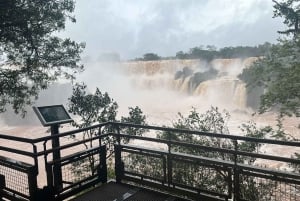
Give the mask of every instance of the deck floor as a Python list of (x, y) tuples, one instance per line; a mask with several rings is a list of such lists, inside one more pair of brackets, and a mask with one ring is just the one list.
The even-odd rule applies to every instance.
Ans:
[(139, 188), (124, 184), (117, 184), (113, 182), (112, 182), (105, 184), (93, 190), (79, 196), (71, 200), (74, 201), (186, 201), (183, 199), (177, 198), (172, 196), (156, 192), (140, 188)]

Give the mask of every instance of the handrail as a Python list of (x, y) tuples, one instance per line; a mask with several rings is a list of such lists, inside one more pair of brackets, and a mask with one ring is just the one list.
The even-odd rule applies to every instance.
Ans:
[(63, 137), (67, 136), (81, 132), (109, 125), (117, 126), (132, 127), (136, 128), (156, 130), (163, 131), (181, 133), (199, 135), (203, 136), (212, 137), (222, 138), (234, 140), (248, 141), (251, 142), (271, 144), (290, 146), (295, 146), (300, 147), (300, 142), (298, 141), (285, 141), (269, 139), (265, 139), (250, 137), (241, 136), (237, 135), (222, 134), (192, 130), (184, 129), (180, 129), (168, 127), (155, 126), (145, 125), (134, 124), (130, 123), (112, 122), (104, 122), (106, 123), (101, 123), (93, 125), (88, 127), (77, 129), (70, 131), (60, 133), (54, 136), (47, 136), (33, 139), (14, 136), (2, 134), (0, 134), (0, 139), (12, 140), (22, 142), (29, 143), (33, 144), (45, 141), (50, 140), (56, 137)]
[(250, 142), (263, 143), (280, 145), (293, 146), (300, 146), (300, 142), (298, 141), (285, 141), (269, 139), (265, 139), (250, 137), (240, 136), (238, 135), (220, 134), (208, 132), (197, 131), (195, 130), (181, 129), (166, 127), (144, 125), (142, 125), (127, 123), (113, 122), (109, 122), (110, 124), (115, 125), (129, 127), (139, 128), (155, 130), (172, 132), (181, 133), (192, 134), (210, 137), (224, 138), (234, 140), (248, 141)]
[[(167, 181), (169, 186), (173, 185), (172, 180), (172, 162), (177, 160), (188, 163), (192, 163), (196, 161), (206, 167), (219, 168), (228, 168), (228, 179), (234, 179), (228, 182), (228, 192), (232, 191), (232, 186), (236, 187), (238, 183), (239, 174), (252, 175), (262, 175), (261, 178), (276, 178), (273, 180), (285, 180), (277, 177), (285, 177), (287, 182), (291, 181), (300, 185), (300, 174), (287, 173), (276, 170), (273, 170), (252, 165), (251, 166), (240, 163), (237, 158), (243, 156), (264, 159), (289, 163), (300, 164), (300, 160), (292, 158), (279, 156), (274, 156), (260, 153), (248, 152), (241, 150), (238, 144), (242, 141), (253, 143), (270, 144), (295, 147), (300, 147), (300, 142), (296, 141), (284, 141), (269, 139), (261, 139), (249, 137), (225, 134), (221, 134), (191, 130), (156, 126), (131, 124), (132, 123), (112, 122), (106, 122), (87, 127), (64, 132), (58, 134), (53, 136), (46, 136), (33, 139), (0, 134), (0, 139), (22, 142), (31, 144), (33, 147), (33, 151), (25, 151), (18, 147), (14, 148), (0, 146), (0, 150), (26, 156), (31, 157), (35, 160), (33, 165), (38, 171), (38, 157), (44, 156), (44, 160), (47, 173), (47, 180), (48, 184), (53, 184), (51, 174), (52, 168), (57, 168), (54, 166), (65, 165), (60, 162), (70, 157), (70, 163), (85, 157), (86, 159), (89, 155), (83, 155), (88, 152), (88, 149), (83, 152), (74, 151), (77, 153), (65, 156), (60, 160), (48, 161), (48, 154), (59, 151), (78, 146), (87, 142), (95, 142), (96, 146), (89, 151), (96, 156), (106, 164), (106, 144), (103, 145), (103, 141), (107, 136), (118, 141), (113, 142), (109, 142), (109, 146), (115, 143), (114, 156), (116, 160), (114, 164), (124, 168), (124, 164), (121, 158), (121, 151), (140, 154), (144, 157), (148, 155), (158, 154), (160, 160), (164, 160), (163, 165), (164, 172), (170, 175), (164, 177), (163, 182)], [(144, 136), (131, 135), (124, 132), (123, 127), (168, 132), (175, 135), (181, 133), (212, 138), (218, 138), (232, 140), (232, 147), (226, 148), (201, 145), (196, 143), (173, 140), (171, 138), (163, 139)], [(97, 129), (98, 134), (89, 138), (68, 142), (58, 147), (47, 147), (50, 140), (78, 134), (94, 129)], [(180, 152), (176, 152), (171, 147), (178, 147), (204, 150), (208, 152), (218, 152), (230, 157), (222, 159), (220, 157), (210, 158), (205, 155), (199, 156), (195, 154)], [(160, 150), (145, 146), (143, 147), (130, 144), (123, 144), (121, 139), (125, 139), (140, 140), (153, 143), (162, 143), (168, 149)], [(40, 142), (43, 142), (43, 151), (37, 151), (37, 145), (41, 146)], [(106, 166), (101, 166), (97, 171), (105, 170)], [(233, 189), (236, 194), (240, 189)], [(105, 126), (111, 126), (110, 129), (105, 129)], [(143, 178), (148, 178), (145, 174)], [(137, 175), (140, 173), (131, 173)], [(122, 173), (118, 174), (115, 175), (122, 175)], [(37, 173), (35, 171), (34, 177)], [(95, 179), (93, 182), (97, 182)]]

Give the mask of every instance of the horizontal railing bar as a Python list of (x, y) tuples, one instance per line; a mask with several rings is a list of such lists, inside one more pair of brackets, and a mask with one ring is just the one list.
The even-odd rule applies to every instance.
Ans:
[(192, 155), (191, 154), (187, 154), (175, 152), (172, 152), (172, 157), (184, 158), (186, 159), (199, 160), (201, 162), (207, 161), (206, 162), (217, 164), (220, 165), (226, 165), (228, 167), (232, 167), (234, 166), (234, 162), (228, 161), (217, 159), (205, 157)]
[(8, 152), (17, 154), (22, 155), (29, 156), (27, 157), (32, 157), (32, 158), (36, 156), (36, 154), (34, 153), (25, 151), (12, 148), (0, 146), (0, 150)]
[(99, 152), (96, 151), (98, 151), (102, 148), (100, 147), (96, 147), (92, 148), (84, 150), (74, 153), (73, 154), (62, 157), (60, 160), (57, 160), (49, 162), (49, 164), (53, 164), (58, 162), (62, 162), (61, 165), (62, 166), (68, 164), (72, 162), (74, 162), (70, 160), (74, 158), (78, 158), (78, 160), (82, 158), (89, 157), (87, 156), (93, 155)]
[[(191, 134), (200, 135), (210, 137), (224, 138), (228, 139), (245, 141), (261, 143), (273, 144), (289, 146), (300, 146), (300, 142), (296, 141), (284, 141), (268, 139), (264, 139), (249, 137), (235, 135), (221, 134), (220, 134), (198, 131), (184, 129), (180, 129), (164, 127), (154, 126), (125, 123), (115, 122), (107, 122), (99, 124), (98, 124), (87, 127), (74, 130), (61, 133), (56, 135), (56, 137), (62, 137), (93, 129), (108, 125), (121, 126), (149, 129), (163, 131)], [(36, 143), (46, 141), (51, 139), (55, 136), (47, 136), (39, 138), (31, 139), (12, 136), (0, 134), (0, 139), (5, 139), (12, 140), (29, 143)]]
[(149, 153), (147, 150), (147, 152), (139, 150), (137, 152), (137, 150), (122, 148), (122, 151), (126, 153), (128, 153), (140, 155), (152, 157), (160, 159), (163, 159), (165, 154), (153, 153)]
[(95, 136), (95, 137), (84, 139), (86, 140), (82, 140), (71, 143), (64, 145), (59, 146), (61, 147), (57, 147), (53, 148), (38, 152), (37, 154), (38, 156), (51, 153), (55, 150), (61, 150), (76, 146), (82, 144), (86, 142), (93, 141), (97, 140), (98, 139), (102, 137), (100, 136)]
[[(273, 156), (264, 154), (259, 154), (250, 152), (238, 151), (227, 149), (221, 148), (211, 147), (200, 145), (189, 143), (182, 142), (176, 141), (171, 141), (171, 142), (171, 146), (173, 145), (177, 145), (194, 148), (198, 148), (206, 150), (214, 151), (222, 153), (235, 154), (242, 156), (246, 156), (253, 157), (270, 160), (285, 162), (292, 163), (300, 164), (300, 160), (296, 159), (289, 158), (277, 156)], [(120, 134), (123, 137), (132, 137), (132, 139), (141, 139), (149, 141), (159, 142), (162, 143), (166, 143), (170, 142), (170, 141), (166, 140), (156, 139), (147, 137), (135, 136)]]
[(6, 186), (3, 190), (2, 188), (1, 196), (5, 197), (6, 198), (14, 200), (16, 199), (15, 195), (17, 195), (21, 197), (17, 200), (22, 201), (27, 201), (25, 200), (30, 199), (29, 195), (22, 193), (7, 187)]
[[(180, 153), (176, 152), (171, 152), (172, 156), (179, 157), (187, 159), (197, 160), (210, 162), (221, 165), (226, 165), (232, 167), (234, 166), (234, 162), (232, 161), (228, 161), (217, 159), (209, 158), (201, 156), (197, 156), (189, 154)], [(167, 151), (159, 150), (148, 149), (143, 147), (128, 145), (122, 145), (122, 148), (126, 148), (143, 151), (150, 152), (158, 153), (163, 154), (168, 154), (168, 152)], [(295, 160), (289, 160), (288, 159), (288, 158), (277, 157), (283, 160), (286, 160), (286, 162), (290, 162)], [(257, 168), (253, 166), (247, 166), (249, 169), (249, 167), (253, 167), (252, 171), (253, 170), (260, 170), (260, 168)], [(266, 159), (275, 160), (275, 157), (273, 156), (268, 156), (271, 158), (267, 158), (266, 156)], [(242, 167), (242, 166), (239, 162), (238, 164)], [(299, 160), (297, 160), (295, 161), (299, 162)], [(248, 153), (249, 152), (244, 152), (246, 153)], [(243, 152), (239, 152), (242, 153), (244, 153)], [(300, 179), (300, 174), (299, 177)]]
[(109, 122), (113, 125), (129, 127), (140, 128), (155, 130), (182, 133), (199, 135), (211, 137), (224, 138), (228, 139), (245, 141), (261, 143), (273, 144), (291, 146), (300, 146), (300, 142), (296, 141), (284, 141), (268, 139), (264, 139), (251, 137), (248, 137), (236, 135), (221, 134), (205, 132), (192, 130), (183, 129), (179, 129), (166, 127), (152, 126), (146, 125), (142, 125), (126, 123), (114, 122)]
[(126, 145), (122, 144), (120, 145), (122, 149), (123, 149), (123, 148), (136, 150), (149, 152), (161, 154), (168, 154), (168, 152), (163, 150), (153, 149), (148, 149), (144, 147), (132, 145)]
[(259, 154), (250, 152), (236, 151), (236, 154), (240, 156), (246, 156), (258, 158), (263, 159), (278, 161), (290, 163), (293, 163), (300, 164), (300, 160), (298, 159), (289, 158), (277, 156), (273, 156), (264, 154)]
[[(283, 176), (275, 175), (274, 177), (274, 174), (258, 173), (254, 172), (244, 171), (244, 169), (240, 172), (239, 173), (240, 175), (251, 176), (261, 178), (269, 179), (271, 180), (284, 182), (294, 184), (300, 185), (300, 180), (296, 180), (295, 178), (288, 178), (287, 176), (289, 175), (285, 174)], [(294, 177), (294, 175), (292, 176)]]
[(172, 185), (174, 185), (181, 188), (186, 188), (190, 190), (197, 191), (202, 191), (200, 192), (211, 196), (216, 196), (226, 198), (227, 198), (231, 195), (225, 194), (224, 194), (216, 192), (203, 189), (201, 189), (194, 187), (184, 184), (176, 183), (177, 182), (172, 182)]
[(300, 175), (298, 174), (286, 172), (281, 171), (277, 170), (273, 170), (271, 169), (265, 168), (254, 166), (243, 164), (238, 163), (238, 165), (237, 165), (241, 170), (245, 170), (257, 172), (262, 173), (268, 174), (275, 175), (283, 177), (290, 177), (296, 179), (300, 179)]
[[(275, 174), (279, 176), (288, 176), (300, 179), (300, 175), (291, 173), (282, 172), (260, 167), (237, 163), (237, 167), (241, 168), (242, 169), (260, 172), (270, 174)], [(189, 158), (195, 160), (205, 161), (211, 163), (213, 163), (221, 165), (226, 165), (232, 167), (234, 167), (234, 162), (225, 161), (223, 160), (215, 159), (199, 156), (192, 155), (188, 154), (178, 153), (172, 153), (172, 156), (177, 156), (188, 159)]]
[(34, 143), (34, 139), (27, 138), (15, 136), (10, 135), (0, 134), (0, 139), (11, 140), (20, 142), (33, 144)]
[(167, 182), (163, 179), (154, 177), (145, 175), (138, 173), (128, 171), (124, 170), (124, 174), (128, 174), (125, 176), (131, 175), (136, 177), (140, 177), (144, 179), (157, 181), (158, 182), (163, 183)]
[(259, 154), (250, 152), (238, 151), (233, 150), (229, 149), (220, 148), (216, 147), (212, 147), (201, 145), (190, 143), (175, 141), (171, 140), (171, 141), (159, 139), (152, 138), (139, 136), (134, 136), (130, 135), (120, 134), (120, 136), (134, 139), (138, 139), (156, 142), (163, 143), (172, 143), (169, 145), (177, 145), (192, 148), (197, 148), (205, 150), (213, 151), (222, 153), (235, 154), (242, 156), (247, 156), (259, 158), (263, 159), (274, 160), (284, 162), (295, 163), (299, 164), (300, 162), (300, 160), (296, 159), (288, 158), (284, 157), (274, 156), (263, 154)]
[(231, 154), (235, 154), (237, 152), (234, 150), (228, 149), (215, 147), (211, 147), (197, 144), (182, 142), (176, 141), (171, 141), (171, 146), (173, 145), (177, 145), (187, 147), (194, 148), (198, 148), (202, 149), (207, 150), (218, 152)]
[(211, 163), (210, 164), (201, 162), (202, 161), (189, 159), (183, 158), (178, 158), (174, 157), (173, 159), (172, 157), (172, 161), (181, 162), (189, 163), (192, 164), (205, 167), (210, 168), (221, 170), (228, 173), (232, 170), (232, 167), (227, 166), (223, 166), (219, 164), (217, 165), (215, 165)]
[(53, 139), (51, 138), (59, 137), (63, 137), (68, 136), (70, 135), (79, 133), (85, 131), (98, 128), (104, 126), (111, 124), (110, 122), (108, 122), (104, 123), (98, 124), (83, 128), (77, 129), (70, 131), (60, 133), (54, 136), (47, 136), (39, 138), (33, 139), (33, 143), (43, 142), (49, 140)]
[(119, 135), (121, 137), (133, 139), (138, 140), (151, 141), (153, 142), (164, 143), (166, 144), (170, 142), (169, 140), (163, 139), (154, 138), (150, 137), (140, 136), (133, 135), (123, 134), (114, 134), (112, 135), (117, 136)]
[(15, 169), (24, 173), (27, 173), (33, 165), (26, 163), (21, 161), (15, 160), (1, 156), (0, 157), (0, 165), (2, 166), (9, 167)]

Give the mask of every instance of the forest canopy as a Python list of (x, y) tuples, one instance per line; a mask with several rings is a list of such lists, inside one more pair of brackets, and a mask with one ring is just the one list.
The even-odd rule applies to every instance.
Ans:
[(65, 29), (65, 24), (67, 20), (75, 23), (75, 18), (71, 15), (75, 7), (75, 2), (72, 0), (63, 0), (59, 1), (51, 0), (47, 1), (41, 0), (29, 1), (31, 0), (11, 0), (7, 1), (0, 1), (0, 112), (6, 111), (7, 106), (11, 106), (16, 113), (21, 112), (25, 115), (25, 105), (31, 105), (38, 96), (39, 91), (48, 88), (50, 84), (61, 78), (68, 79), (75, 79), (75, 74), (83, 70), (83, 66), (80, 63), (80, 55), (85, 45), (82, 43), (78, 43), (68, 38), (64, 39), (56, 36), (56, 33)]

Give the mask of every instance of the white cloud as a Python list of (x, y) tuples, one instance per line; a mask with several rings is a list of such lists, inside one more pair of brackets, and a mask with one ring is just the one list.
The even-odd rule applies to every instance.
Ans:
[(198, 32), (209, 33), (215, 30), (219, 27), (228, 25), (239, 22), (242, 25), (246, 25), (256, 23), (260, 18), (270, 14), (272, 11), (271, 9), (265, 10), (261, 9), (266, 7), (265, 5), (272, 7), (270, 3), (272, 1), (254, 0), (216, 0), (211, 0), (206, 2), (203, 6), (200, 2), (195, 6), (195, 5), (186, 10), (182, 11), (180, 18), (180, 24), (181, 28), (187, 32)]
[(77, 0), (76, 13), (77, 23), (67, 26), (66, 36), (70, 36), (76, 40), (81, 41), (87, 41), (86, 53), (95, 57), (102, 52), (119, 52), (123, 58), (131, 58), (138, 57), (147, 52), (155, 52), (163, 56), (174, 55), (178, 50), (183, 50), (203, 44), (212, 44), (217, 46), (242, 44), (253, 45), (267, 41), (274, 42), (277, 37), (276, 31), (280, 29), (281, 24), (279, 20), (272, 19), (272, 1), (266, 0), (88, 0)]

